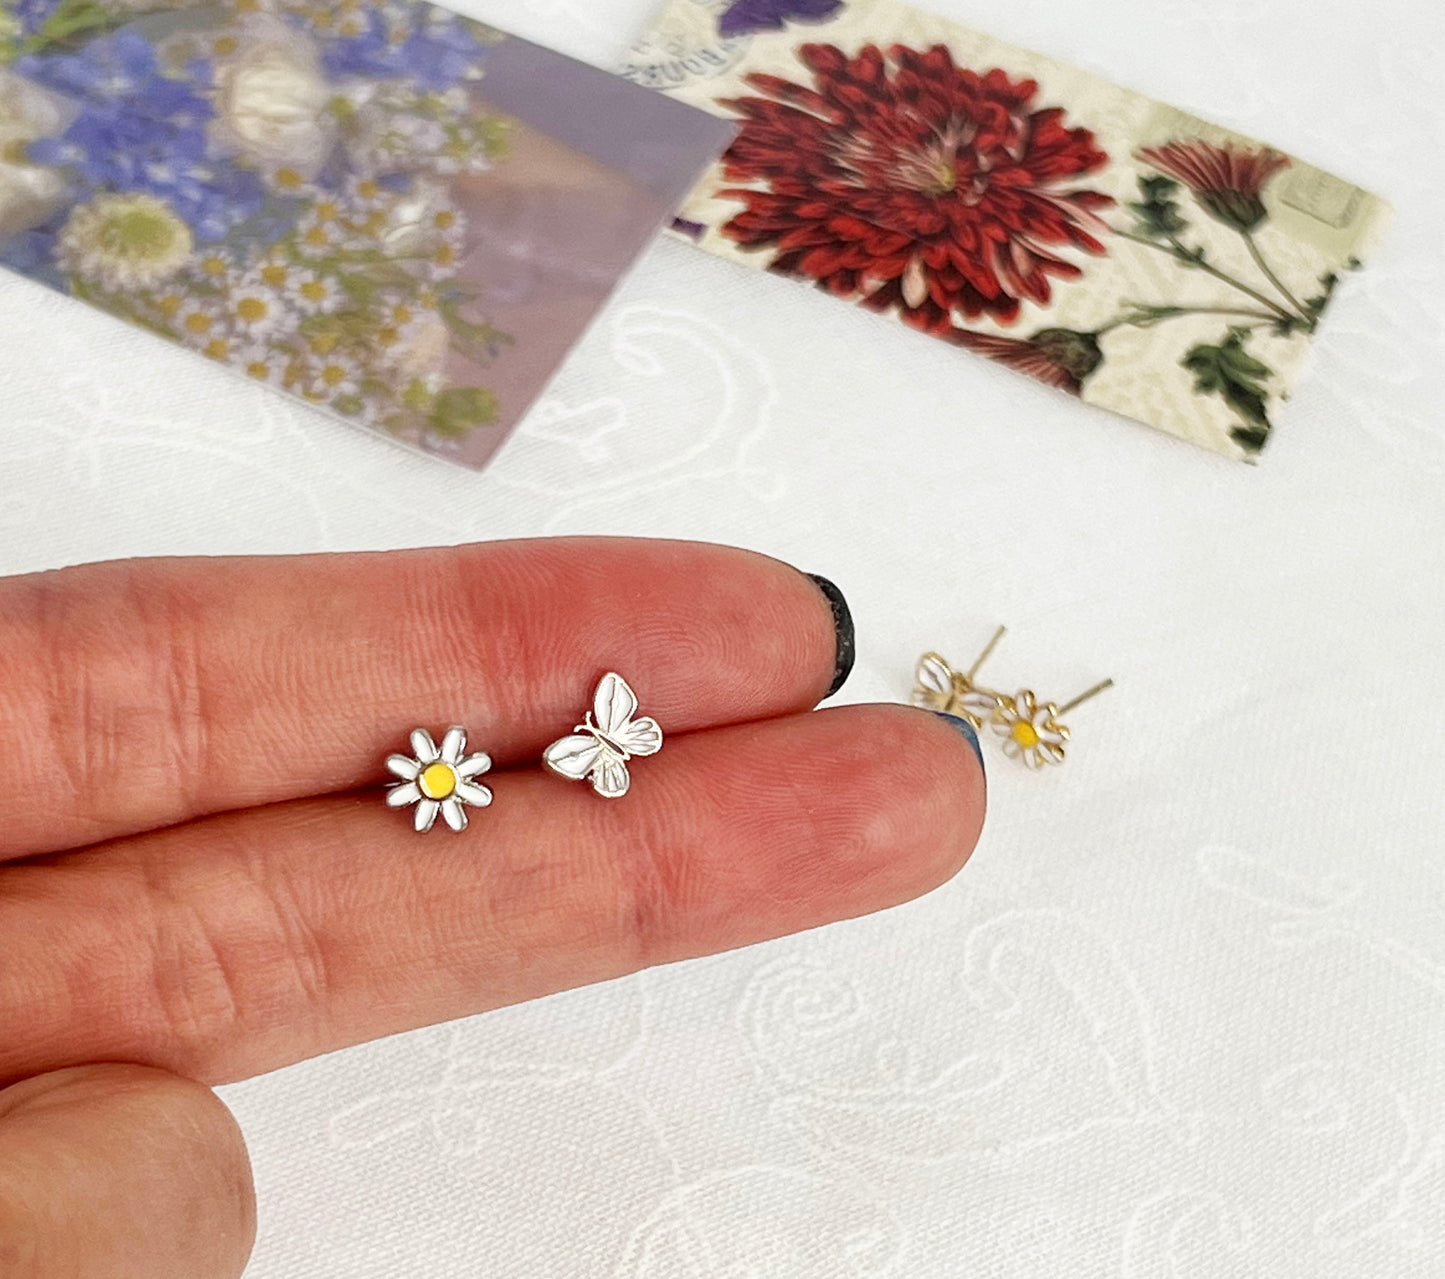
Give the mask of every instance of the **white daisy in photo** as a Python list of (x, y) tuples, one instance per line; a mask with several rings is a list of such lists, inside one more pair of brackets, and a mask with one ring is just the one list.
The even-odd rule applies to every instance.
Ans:
[(1065, 757), (1065, 746), (1070, 738), (1070, 731), (1056, 720), (1058, 710), (1052, 703), (1038, 705), (1035, 695), (1030, 690), (1022, 690), (1013, 698), (1001, 697), (991, 716), (993, 731), (1003, 739), (1003, 749), (1006, 756), (1022, 760), (1031, 769), (1041, 769), (1048, 764), (1063, 764)]
[(392, 198), (391, 194), (376, 179), (352, 177), (348, 179), (345, 191), (347, 201), (353, 213), (384, 212), (389, 205)]
[(310, 316), (332, 312), (341, 305), (345, 295), (334, 277), (321, 274), (313, 270), (303, 268), (294, 272), (286, 285), (285, 297), (302, 315)]
[(254, 267), (248, 277), (253, 277), (268, 289), (278, 293), (284, 293), (298, 269), (283, 255), (273, 250)]
[(258, 273), (249, 273), (238, 279), (233, 279), (225, 300), (226, 317), (231, 330), (244, 340), (262, 340), (277, 330), (287, 318), (288, 312), (283, 297), (264, 284)]
[(412, 756), (394, 755), (387, 760), (387, 768), (402, 781), (390, 788), (386, 803), (395, 809), (415, 804), (415, 829), (419, 832), (430, 831), (439, 813), (453, 832), (463, 832), (468, 826), (467, 806), (483, 808), (491, 804), (493, 796), (489, 789), (472, 781), (491, 769), (491, 758), (483, 752), (466, 756), (466, 731), (456, 725), (448, 730), (439, 749), (426, 729), (417, 729), (411, 735)]
[(208, 339), (199, 347), (200, 353), (211, 359), (224, 363), (231, 363), (233, 359), (235, 350), (235, 341), (230, 336), (218, 335)]
[(191, 346), (203, 346), (224, 328), (222, 313), (213, 298), (186, 298), (176, 312), (174, 327), (180, 340)]
[(295, 241), (298, 252), (308, 257), (325, 257), (335, 253), (340, 246), (344, 229), (338, 224), (307, 214), (297, 224)]
[(291, 359), (286, 351), (271, 347), (263, 343), (254, 343), (234, 348), (234, 364), (244, 374), (256, 381), (271, 385), (280, 385)]
[(341, 352), (334, 352), (310, 363), (302, 394), (316, 402), (329, 402), (338, 399), (359, 396), (362, 369), (351, 357)]

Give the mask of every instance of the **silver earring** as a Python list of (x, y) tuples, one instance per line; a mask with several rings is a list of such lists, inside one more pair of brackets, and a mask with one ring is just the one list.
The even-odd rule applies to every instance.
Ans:
[(633, 718), (638, 709), (638, 698), (623, 678), (614, 672), (603, 676), (595, 694), (593, 711), (587, 713), (585, 723), (575, 726), (574, 735), (565, 737), (548, 747), (543, 756), (544, 766), (558, 775), (573, 781), (589, 780), (595, 792), (604, 798), (615, 799), (627, 795), (631, 780), (627, 765), (632, 758), (655, 755), (662, 748), (663, 736), (660, 726), (651, 717)]
[(398, 808), (415, 805), (415, 828), (420, 834), (430, 831), (439, 813), (452, 831), (461, 832), (468, 827), (467, 806), (482, 808), (490, 805), (494, 799), (491, 790), (473, 780), (491, 770), (492, 762), (486, 753), (466, 754), (466, 730), (454, 725), (447, 732), (439, 748), (425, 728), (413, 730), (410, 740), (413, 756), (397, 754), (388, 757), (387, 769), (402, 780), (390, 788), (385, 799), (389, 807)]

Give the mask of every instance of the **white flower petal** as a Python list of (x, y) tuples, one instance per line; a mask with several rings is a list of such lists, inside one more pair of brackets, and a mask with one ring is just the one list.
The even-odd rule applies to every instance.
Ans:
[(1037, 770), (1042, 769), (1044, 762), (1039, 752), (1036, 748), (1030, 748), (1023, 753), (1023, 758), (1025, 763), (1030, 769)]
[(1003, 750), (1006, 756), (1011, 759), (1018, 758), (1021, 750), (1019, 743), (1010, 735), (1005, 741), (1003, 745)]
[(438, 754), (436, 746), (429, 732), (423, 728), (418, 728), (412, 732), (410, 739), (414, 755), (423, 767), (436, 761)]
[(1061, 725), (1047, 724), (1036, 729), (1044, 742), (1060, 745), (1067, 743), (1070, 739), (1069, 731)]
[(422, 799), (417, 806), (415, 816), (415, 827), (418, 832), (425, 833), (431, 829), (435, 821), (441, 806), (438, 802), (428, 799)]
[(418, 786), (413, 782), (392, 787), (387, 793), (386, 802), (391, 808), (399, 808), (418, 802), (422, 799), (422, 794)]
[(466, 744), (466, 734), (465, 729), (459, 726), (454, 726), (449, 729), (444, 738), (440, 751), (440, 756), (443, 761), (454, 766), (460, 761), (465, 750)]
[(1039, 748), (1039, 752), (1048, 763), (1060, 765), (1065, 761), (1065, 753), (1061, 746), (1051, 743), (1044, 743)]
[(421, 770), (420, 766), (415, 759), (401, 755), (392, 755), (387, 760), (386, 767), (395, 775), (407, 781), (415, 780)]
[(461, 833), (468, 827), (468, 818), (461, 802), (454, 796), (442, 802), (441, 807), (442, 815), (447, 825), (455, 832)]
[(486, 787), (473, 785), (467, 782), (463, 781), (458, 783), (455, 794), (461, 800), (476, 807), (483, 808), (488, 806), (492, 803), (493, 797), (492, 791)]
[(492, 764), (490, 757), (484, 753), (479, 753), (471, 756), (459, 764), (456, 769), (458, 776), (465, 780), (490, 771)]
[(1008, 739), (1012, 739), (1012, 727), (1010, 722), (1002, 717), (992, 720), (991, 725), (993, 730), (997, 736)]
[(1051, 722), (1053, 715), (1057, 713), (1056, 709), (1051, 703), (1037, 708), (1031, 718), (1032, 725), (1037, 729), (1041, 729)]
[(1014, 703), (1018, 717), (1032, 721), (1036, 707), (1036, 700), (1035, 695), (1032, 691), (1025, 689), (1018, 692), (1014, 699)]

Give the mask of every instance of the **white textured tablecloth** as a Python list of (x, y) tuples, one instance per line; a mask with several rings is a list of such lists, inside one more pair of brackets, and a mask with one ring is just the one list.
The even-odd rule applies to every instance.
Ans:
[[(882, 916), (353, 1050), (223, 1091), (251, 1140), (263, 1211), (253, 1279), (591, 1279), (830, 1279), (834, 1276), (1323, 1279), (1445, 1276), (1445, 415), (1440, 406), (1445, 347), (1445, 21), (1433, 0), (1062, 0), (1016, 4), (931, 0), (936, 9), (1276, 143), (1392, 199), (1399, 216), (1377, 263), (1347, 286), (1318, 343), (1315, 369), (1257, 470), (1218, 459), (786, 282), (747, 273), (670, 242), (654, 248), (493, 469), (478, 477), (389, 448), (18, 279), (0, 279), (0, 572), (124, 555), (306, 551), (585, 531), (690, 537), (751, 545), (837, 579), (857, 611), (861, 659), (847, 698), (902, 699), (924, 648), (968, 661), (999, 621), (1014, 629), (990, 671), (1061, 699), (1110, 674), (1119, 688), (1073, 715), (1078, 747), (1066, 768), (1038, 778), (994, 761), (990, 828), (966, 873), (931, 898)], [(646, 19), (650, 0), (472, 0), (468, 12), (600, 64), (613, 63)]]

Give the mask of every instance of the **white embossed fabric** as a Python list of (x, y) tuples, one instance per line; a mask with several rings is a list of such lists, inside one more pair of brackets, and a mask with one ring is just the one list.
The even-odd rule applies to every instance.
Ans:
[[(1076, 747), (1066, 767), (1035, 777), (991, 754), (991, 822), (968, 870), (933, 897), (889, 914), (356, 1049), (223, 1090), (251, 1141), (263, 1214), (253, 1279), (828, 1279), (877, 1275), (905, 1279), (1436, 1279), (1445, 1272), (1445, 424), (1434, 377), (1445, 337), (1445, 23), (1422, 0), (1214, 0), (1209, 5), (929, 2), (939, 13), (1069, 61), (1349, 175), (1393, 202), (1398, 215), (1376, 261), (1339, 299), (1307, 379), (1260, 468), (1240, 468), (802, 289), (665, 242), (651, 252), (491, 470), (475, 476), (387, 447), (20, 279), (0, 278), (0, 572), (116, 556), (394, 547), (497, 536), (591, 532), (707, 538), (760, 548), (839, 581), (857, 612), (861, 659), (847, 699), (905, 699), (917, 655), (932, 647), (965, 665), (1001, 621), (1012, 628), (989, 671), (1061, 700), (1110, 675), (1119, 687), (1072, 715)], [(601, 65), (614, 64), (649, 18), (649, 0), (472, 0), (467, 12)]]

